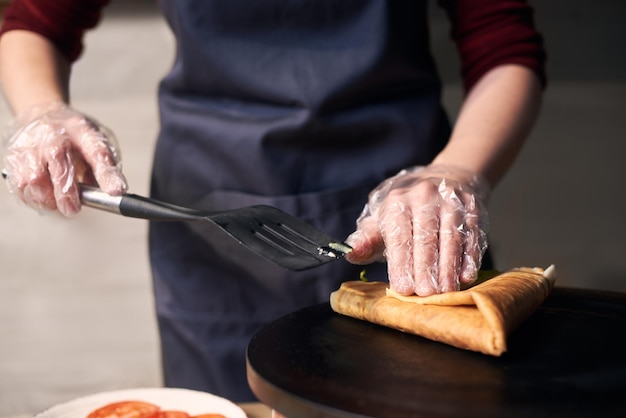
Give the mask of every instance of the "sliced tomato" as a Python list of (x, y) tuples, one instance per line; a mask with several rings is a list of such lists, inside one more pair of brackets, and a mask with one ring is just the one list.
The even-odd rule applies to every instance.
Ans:
[(89, 414), (87, 418), (159, 418), (160, 409), (159, 406), (150, 403), (139, 401), (122, 401), (109, 404), (95, 410)]
[(159, 418), (191, 418), (191, 416), (187, 413), (183, 411), (171, 410), (166, 410), (160, 412)]

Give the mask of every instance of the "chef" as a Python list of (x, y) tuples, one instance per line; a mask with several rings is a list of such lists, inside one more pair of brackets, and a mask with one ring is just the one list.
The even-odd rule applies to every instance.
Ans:
[[(487, 246), (487, 198), (515, 159), (538, 113), (545, 78), (542, 39), (533, 26), (532, 9), (524, 0), (439, 0), (451, 20), (451, 36), (458, 48), (466, 96), (453, 130), (440, 104), (441, 85), (429, 46), (427, 1), (341, 0), (272, 0), (264, 1), (160, 0), (159, 5), (176, 38), (177, 58), (158, 90), (161, 126), (153, 159), (151, 195), (162, 200), (199, 209), (228, 209), (261, 203), (276, 206), (336, 237), (346, 237), (353, 250), (348, 259), (298, 274), (275, 267), (224, 239), (185, 223), (151, 223), (149, 233), (150, 255), (161, 344), (165, 385), (205, 390), (238, 401), (253, 400), (245, 375), (245, 348), (251, 336), (267, 322), (302, 307), (324, 302), (342, 281), (356, 279), (366, 263), (369, 278), (386, 279), (398, 293), (426, 295), (454, 290), (474, 280)], [(14, 0), (5, 12), (0, 41), (0, 73), (3, 91), (16, 119), (6, 136), (4, 158), (10, 191), (33, 208), (72, 216), (80, 210), (77, 182), (94, 183), (112, 195), (122, 194), (128, 187), (120, 166), (120, 147), (105, 127), (70, 104), (69, 89), (71, 66), (81, 55), (83, 32), (95, 27), (108, 0)]]

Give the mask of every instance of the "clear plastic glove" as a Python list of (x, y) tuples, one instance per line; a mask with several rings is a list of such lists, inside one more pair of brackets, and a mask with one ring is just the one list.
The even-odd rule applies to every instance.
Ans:
[(407, 169), (386, 180), (370, 193), (369, 200), (357, 222), (357, 230), (347, 238), (347, 243), (353, 247), (353, 251), (345, 257), (354, 264), (365, 264), (386, 259), (391, 287), (400, 294), (426, 296), (460, 289), (461, 284), (469, 284), (476, 280), (478, 270), (487, 247), (488, 219), (485, 204), (489, 191), (486, 181), (474, 174), (456, 167), (444, 166), (427, 166)]
[(63, 103), (55, 102), (35, 107), (17, 116), (5, 137), (4, 168), (10, 192), (15, 193), (19, 199), (37, 210), (57, 210), (66, 216), (75, 215), (81, 208), (78, 186), (78, 182), (97, 185), (104, 191), (112, 195), (119, 195), (127, 189), (126, 180), (121, 171), (121, 163), (119, 150), (114, 137), (110, 131), (92, 119), (80, 113)]

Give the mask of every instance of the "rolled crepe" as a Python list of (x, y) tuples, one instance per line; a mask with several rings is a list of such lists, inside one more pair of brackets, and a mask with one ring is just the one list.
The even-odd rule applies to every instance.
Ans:
[(554, 285), (556, 273), (553, 265), (545, 270), (538, 268), (516, 268), (496, 276), (467, 289), (424, 297), (416, 296), (402, 296), (389, 289), (387, 283), (355, 281), (344, 282), (339, 289), (331, 294), (330, 303), (333, 310), (338, 313), (413, 334), (461, 348), (499, 357), (507, 349), (506, 340), (509, 334), (535, 311), (549, 295)]

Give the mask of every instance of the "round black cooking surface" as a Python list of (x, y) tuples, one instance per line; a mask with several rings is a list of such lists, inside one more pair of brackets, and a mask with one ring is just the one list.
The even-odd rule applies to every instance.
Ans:
[(556, 288), (543, 305), (508, 338), (508, 351), (498, 358), (460, 349), (334, 313), (326, 303), (298, 311), (269, 324), (254, 336), (248, 347), (248, 374), (251, 387), (260, 400), (289, 417), (327, 416), (416, 417), (583, 417), (626, 416), (626, 295), (613, 293)]

